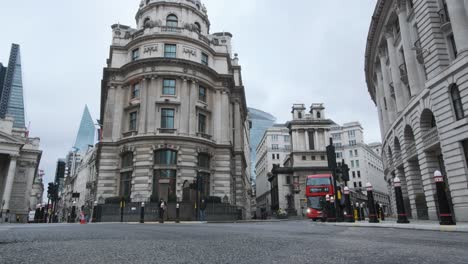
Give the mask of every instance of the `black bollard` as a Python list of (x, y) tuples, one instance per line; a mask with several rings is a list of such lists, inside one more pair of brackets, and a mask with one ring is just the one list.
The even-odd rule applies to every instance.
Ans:
[[(72, 206), (71, 217), (70, 222), (73, 223), (75, 223), (76, 215), (76, 206), (74, 205)], [(72, 203), (75, 204), (75, 202)]]
[(120, 222), (123, 222), (124, 215), (125, 201), (123, 197), (122, 198), (120, 204)]
[(93, 223), (97, 222), (97, 201), (95, 201), (94, 204), (92, 214), (92, 218), (91, 222)]
[(445, 191), (445, 185), (443, 177), (440, 171), (435, 171), (434, 174), (434, 180), (436, 184), (437, 198), (439, 209), (440, 225), (456, 225), (455, 221), (453, 220), (453, 216), (450, 209), (448, 201), (446, 192)]
[(355, 222), (354, 217), (353, 210), (351, 205), (350, 194), (349, 188), (347, 186), (345, 187), (344, 188), (344, 192), (346, 209), (347, 213), (345, 216), (345, 222)]
[(373, 188), (371, 184), (369, 183), (366, 184), (368, 203), (369, 219), (369, 223), (379, 223), (377, 216), (373, 194)]
[(178, 202), (176, 205), (176, 223), (180, 223), (180, 205)]
[(330, 197), (330, 205), (329, 203), (330, 211), (330, 215), (327, 220), (327, 222), (335, 222), (337, 221), (336, 216), (336, 214), (335, 199), (333, 195), (331, 196)]
[(385, 212), (384, 208), (382, 204), (379, 204), (380, 210), (381, 220), (384, 221), (385, 221)]
[(143, 202), (141, 203), (140, 216), (140, 223), (144, 223), (145, 207), (145, 203)]
[(407, 218), (407, 215), (405, 211), (404, 202), (401, 187), (401, 182), (398, 176), (396, 177), (395, 177), (393, 181), (394, 185), (395, 197), (397, 209), (397, 214), (398, 218), (397, 223), (401, 224), (405, 224), (410, 223)]

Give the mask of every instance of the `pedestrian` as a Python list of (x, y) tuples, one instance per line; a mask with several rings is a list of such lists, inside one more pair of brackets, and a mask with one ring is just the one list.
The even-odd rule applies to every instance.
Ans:
[(202, 199), (200, 203), (200, 221), (203, 222), (205, 221), (205, 214), (206, 204), (205, 199)]
[(164, 214), (167, 207), (165, 201), (162, 199), (161, 198), (159, 205), (159, 219), (160, 223), (164, 223)]

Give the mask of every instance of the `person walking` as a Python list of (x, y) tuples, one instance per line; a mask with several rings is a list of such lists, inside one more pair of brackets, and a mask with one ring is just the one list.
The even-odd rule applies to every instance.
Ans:
[(200, 221), (203, 222), (205, 221), (205, 214), (206, 204), (205, 199), (202, 199), (200, 203)]
[(161, 198), (159, 205), (159, 221), (160, 223), (164, 223), (164, 214), (167, 206), (164, 200), (162, 199)]

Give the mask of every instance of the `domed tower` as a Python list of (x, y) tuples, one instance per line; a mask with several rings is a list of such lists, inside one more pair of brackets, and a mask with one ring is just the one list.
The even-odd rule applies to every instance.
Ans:
[(249, 208), (248, 192), (250, 188), (247, 107), (237, 55), (231, 53), (231, 34), (226, 32), (210, 34), (210, 25), (206, 8), (199, 0), (142, 0), (136, 15), (136, 28), (118, 24), (112, 25), (113, 37), (109, 58), (103, 76), (101, 102), (101, 123), (103, 127), (100, 144), (99, 165), (98, 201), (103, 204), (107, 198), (123, 197), (133, 202), (153, 202), (164, 198), (170, 205), (176, 202), (196, 203), (203, 197), (215, 196), (248, 212)]

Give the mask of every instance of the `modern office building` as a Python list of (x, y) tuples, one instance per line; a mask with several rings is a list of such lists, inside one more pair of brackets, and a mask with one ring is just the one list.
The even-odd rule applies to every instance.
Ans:
[(256, 163), (256, 150), (266, 130), (274, 125), (277, 119), (272, 115), (258, 109), (252, 108), (248, 108), (248, 117), (251, 125), (250, 130), (250, 137), (251, 159), (252, 164), (251, 168), (251, 177), (254, 183), (256, 182), (255, 161)]
[(250, 212), (250, 152), (248, 112), (238, 55), (232, 52), (232, 34), (225, 32), (211, 34), (207, 10), (199, 0), (149, 0), (142, 1), (136, 15), (137, 28), (116, 24), (112, 26), (112, 44), (107, 66), (104, 70), (101, 98), (101, 120), (103, 127), (102, 139), (98, 145), (98, 177), (97, 194), (99, 203), (104, 203), (106, 198), (125, 197), (134, 202), (146, 202), (164, 199), (171, 205), (178, 201), (192, 203), (195, 191), (191, 187), (196, 183), (200, 196), (213, 196), (222, 198), (224, 202), (242, 209), (245, 218)]
[(94, 147), (96, 131), (95, 125), (88, 108), (85, 104), (85, 108), (81, 119), (79, 128), (74, 146), (74, 149), (79, 152), (87, 153), (88, 148), (92, 148)]
[(14, 119), (14, 128), (25, 128), (25, 122), (24, 103), (23, 94), (22, 71), (20, 51), (20, 46), (16, 44), (12, 44), (8, 66), (5, 70), (4, 66), (0, 66), (0, 84), (2, 84), (0, 98), (0, 118), (4, 118), (8, 115)]
[(413, 218), (437, 220), (439, 216), (434, 172), (438, 170), (442, 172), (447, 187), (446, 191), (452, 213), (457, 221), (468, 221), (468, 100), (468, 15), (468, 2), (460, 0), (436, 0), (432, 1), (414, 0), (379, 0), (372, 18), (368, 38), (365, 60), (365, 68), (368, 90), (379, 114), (383, 145), (382, 150), (385, 179), (390, 187), (395, 176), (400, 177), (407, 211)]
[[(268, 180), (269, 174), (273, 168), (273, 165), (282, 166), (286, 157), (291, 153), (291, 140), (288, 128), (284, 125), (274, 125), (274, 126), (266, 129), (256, 149), (257, 157), (254, 164), (257, 175), (256, 182), (256, 203), (257, 207), (256, 214), (259, 217), (266, 213), (271, 216), (271, 197), (270, 193), (271, 189), (270, 183)], [(283, 209), (287, 209), (285, 194), (280, 196), (279, 207)], [(284, 184), (289, 186), (292, 183), (285, 181)]]

